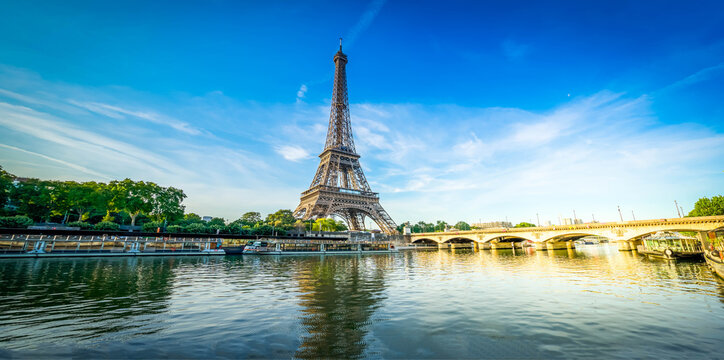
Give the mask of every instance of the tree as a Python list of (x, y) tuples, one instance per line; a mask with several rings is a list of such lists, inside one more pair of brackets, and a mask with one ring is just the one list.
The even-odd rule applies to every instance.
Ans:
[(337, 231), (337, 223), (334, 219), (330, 218), (320, 218), (315, 221), (313, 227), (313, 231)]
[(183, 200), (188, 196), (182, 190), (172, 187), (161, 187), (153, 183), (149, 183), (151, 186), (153, 201), (153, 209), (151, 212), (152, 217), (159, 221), (166, 220), (170, 222), (174, 221), (183, 217), (185, 208), (182, 204)]
[(274, 227), (275, 228), (291, 229), (296, 221), (291, 210), (285, 209), (281, 209), (276, 212), (272, 214), (269, 214), (266, 218), (265, 223)]
[(101, 183), (91, 182), (80, 183), (74, 182), (67, 182), (63, 185), (67, 190), (67, 203), (70, 209), (78, 215), (77, 221), (83, 221), (83, 216), (87, 213), (94, 209), (105, 212), (108, 202), (104, 196), (102, 190), (106, 185)]
[(240, 219), (236, 220), (239, 221), (242, 225), (249, 226), (253, 226), (262, 221), (261, 216), (259, 212), (246, 212), (248, 213), (243, 214)]
[(531, 223), (526, 222), (522, 222), (514, 226), (514, 228), (534, 227), (536, 227), (536, 225)]
[(337, 220), (339, 221), (336, 221), (336, 231), (347, 231), (348, 229), (348, 228), (345, 222), (341, 220)]
[(694, 208), (691, 212), (689, 212), (688, 216), (709, 216), (724, 215), (724, 196), (718, 195), (720, 196), (714, 196), (710, 199), (706, 197), (701, 198), (695, 203)]
[(41, 221), (49, 219), (52, 209), (51, 205), (52, 201), (50, 188), (46, 182), (38, 179), (28, 179), (18, 182), (11, 190), (10, 196), (13, 203), (17, 208), (18, 213), (26, 215), (35, 221)]
[(13, 183), (15, 179), (15, 176), (7, 172), (0, 165), (0, 214), (3, 214), (5, 212), (5, 208), (9, 201), (11, 192), (14, 186)]
[(153, 183), (146, 183), (142, 181), (135, 182), (129, 179), (124, 179), (123, 181), (117, 182), (115, 191), (120, 192), (121, 196), (118, 197), (119, 203), (122, 203), (122, 209), (128, 213), (131, 218), (131, 226), (135, 226), (135, 221), (139, 214), (144, 213), (148, 214), (154, 209), (153, 197), (155, 188), (157, 185)]
[(437, 232), (441, 232), (445, 230), (447, 228), (448, 224), (444, 221), (438, 220), (435, 225), (434, 227), (434, 231)]
[(463, 230), (466, 231), (471, 229), (470, 225), (467, 223), (463, 221), (460, 221), (454, 225), (454, 229), (455, 228), (459, 230)]
[(220, 226), (222, 227), (226, 225), (226, 222), (224, 218), (215, 217), (213, 218), (207, 222), (207, 226), (211, 227), (213, 225)]

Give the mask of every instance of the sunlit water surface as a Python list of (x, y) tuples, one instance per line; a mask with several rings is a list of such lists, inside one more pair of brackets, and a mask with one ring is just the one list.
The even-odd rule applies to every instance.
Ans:
[(469, 251), (401, 252), (393, 255), (273, 257), (179, 257), (0, 260), (0, 357), (140, 357), (205, 358), (212, 357), (255, 358), (310, 358), (331, 357), (356, 358), (655, 358), (716, 357), (724, 355), (724, 285), (703, 263), (655, 261), (607, 246), (551, 252)]

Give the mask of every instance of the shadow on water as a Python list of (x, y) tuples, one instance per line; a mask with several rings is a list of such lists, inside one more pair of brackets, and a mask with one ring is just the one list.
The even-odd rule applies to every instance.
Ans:
[(319, 261), (309, 264), (299, 276), (298, 281), (301, 292), (299, 303), (303, 306), (301, 324), (305, 332), (294, 357), (307, 359), (316, 358), (362, 358), (366, 348), (365, 336), (372, 321), (372, 315), (386, 297), (384, 293), (385, 287), (384, 275), (391, 263), (391, 258), (384, 256), (353, 256), (338, 256), (336, 257), (320, 257)]

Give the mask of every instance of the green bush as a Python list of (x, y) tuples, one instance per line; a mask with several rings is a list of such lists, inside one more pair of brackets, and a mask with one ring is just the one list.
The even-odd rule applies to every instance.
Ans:
[(91, 224), (85, 222), (77, 221), (75, 222), (71, 222), (66, 224), (67, 226), (72, 227), (77, 227), (81, 229), (81, 230), (85, 230), (92, 229), (94, 226)]
[(183, 227), (179, 225), (171, 225), (166, 228), (167, 232), (172, 233), (179, 233), (183, 232)]
[(120, 225), (116, 223), (109, 221), (102, 221), (104, 222), (100, 222), (94, 226), (94, 230), (110, 230), (117, 231), (120, 229)]
[(195, 223), (189, 225), (184, 228), (185, 232), (190, 233), (209, 233), (209, 228), (203, 223)]
[(163, 229), (163, 224), (162, 222), (152, 221), (153, 222), (148, 222), (143, 224), (142, 228), (143, 232), (156, 232), (159, 228)]
[(0, 217), (0, 227), (7, 228), (26, 228), (29, 226), (33, 225), (33, 220), (26, 216), (17, 215), (17, 216)]

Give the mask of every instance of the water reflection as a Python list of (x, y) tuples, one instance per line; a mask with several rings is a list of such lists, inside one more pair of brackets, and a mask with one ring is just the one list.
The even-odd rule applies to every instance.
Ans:
[(42, 358), (50, 355), (84, 358), (201, 358), (214, 357), (241, 358), (572, 358), (713, 357), (719, 350), (724, 330), (724, 281), (716, 279), (704, 263), (654, 260), (604, 245), (542, 252), (529, 249), (482, 251), (459, 249), (452, 251), (409, 251), (393, 255), (257, 257), (215, 257), (1, 260), (0, 270), (0, 358), (19, 356)]
[(365, 257), (353, 256), (320, 257), (311, 264), (307, 264), (306, 269), (299, 274), (298, 280), (301, 293), (299, 297), (303, 306), (301, 323), (305, 332), (295, 356), (299, 358), (361, 358), (366, 350), (365, 336), (371, 323), (371, 317), (384, 298), (385, 285), (384, 276), (390, 263), (390, 256)]
[(9, 260), (0, 262), (0, 278), (2, 282), (0, 289), (0, 322), (3, 335), (0, 343), (22, 340), (24, 344), (51, 342), (62, 339), (93, 339), (109, 333), (122, 334), (156, 333), (160, 329), (153, 320), (167, 308), (173, 277), (172, 268), (176, 258), (117, 258), (112, 259), (67, 259)]

